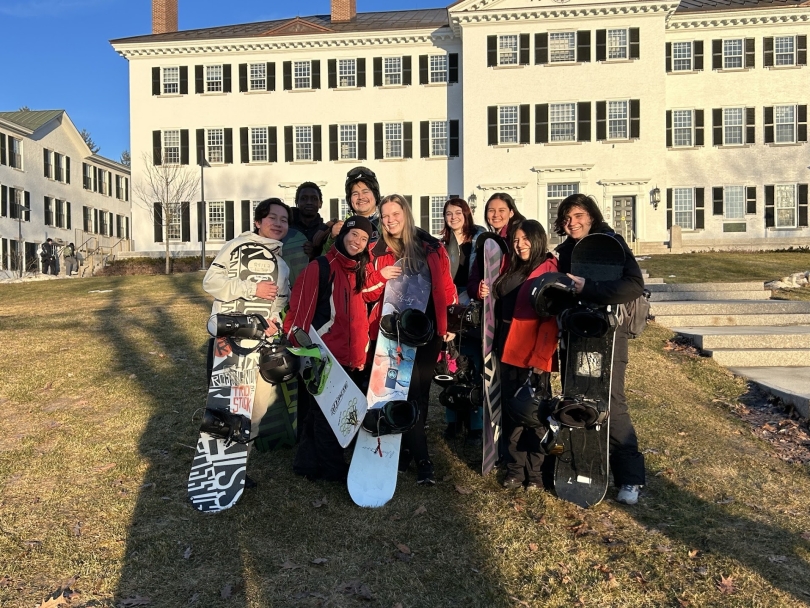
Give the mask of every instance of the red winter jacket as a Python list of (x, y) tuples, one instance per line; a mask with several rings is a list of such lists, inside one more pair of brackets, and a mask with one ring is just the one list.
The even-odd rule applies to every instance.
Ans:
[[(290, 309), (284, 320), (283, 331), (287, 336), (294, 325), (308, 332), (312, 325), (340, 364), (356, 370), (365, 364), (369, 342), (369, 321), (366, 302), (375, 301), (376, 291), (355, 292), (357, 262), (345, 256), (333, 246), (325, 256), (329, 263), (329, 307), (318, 308), (320, 273), (319, 261), (315, 260), (309, 263), (294, 284), (290, 298)], [(374, 269), (372, 264), (368, 264), (366, 271), (366, 287), (378, 285), (384, 280)]]

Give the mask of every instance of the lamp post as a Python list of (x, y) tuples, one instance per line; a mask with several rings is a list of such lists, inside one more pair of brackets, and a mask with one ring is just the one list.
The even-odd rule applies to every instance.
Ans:
[(201, 150), (199, 156), (200, 160), (199, 163), (201, 171), (201, 217), (197, 219), (201, 224), (201, 270), (206, 270), (205, 257), (206, 229), (206, 211), (204, 191), (204, 170), (206, 167), (210, 168), (210, 164), (206, 160), (202, 151)]
[(24, 243), (22, 235), (22, 219), (26, 208), (23, 203), (18, 202), (17, 197), (19, 191), (15, 191), (14, 200), (12, 203), (16, 209), (18, 218), (18, 249), (17, 253), (19, 277), (23, 277), (25, 263), (24, 252)]

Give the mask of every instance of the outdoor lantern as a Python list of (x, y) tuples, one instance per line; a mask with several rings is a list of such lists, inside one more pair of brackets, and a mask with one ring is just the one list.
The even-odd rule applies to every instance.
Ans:
[(477, 197), (475, 193), (471, 193), (468, 198), (468, 204), (472, 213), (474, 214), (476, 209), (476, 207)]
[(650, 201), (653, 206), (654, 210), (657, 210), (658, 205), (661, 201), (660, 189), (656, 186), (650, 193)]

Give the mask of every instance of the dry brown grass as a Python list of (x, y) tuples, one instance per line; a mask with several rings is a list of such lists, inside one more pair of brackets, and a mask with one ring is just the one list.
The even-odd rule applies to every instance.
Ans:
[(439, 406), (431, 412), (431, 447), (440, 482), (434, 489), (417, 488), (413, 472), (400, 478), (398, 492), (388, 506), (374, 511), (356, 508), (341, 485), (308, 482), (291, 474), (291, 451), (252, 455), (248, 472), (260, 483), (232, 511), (202, 517), (187, 503), (185, 487), (197, 431), (191, 415), (204, 403), (204, 322), (211, 304), (199, 287), (201, 274), (160, 277), (117, 277), (4, 286), (0, 327), (4, 339), (0, 399), (0, 606), (34, 607), (76, 574), (70, 606), (127, 606), (138, 597), (156, 607), (377, 606), (384, 607), (528, 606), (697, 607), (804, 606), (810, 599), (810, 480), (807, 466), (785, 464), (727, 408), (748, 389), (713, 361), (663, 349), (670, 332), (653, 325), (632, 346), (628, 397), (647, 460), (648, 486), (638, 507), (623, 507), (609, 500), (588, 512), (542, 494), (509, 493), (501, 489), (493, 476), (483, 479), (465, 462), (465, 448), (445, 445), (438, 437), (443, 425)]

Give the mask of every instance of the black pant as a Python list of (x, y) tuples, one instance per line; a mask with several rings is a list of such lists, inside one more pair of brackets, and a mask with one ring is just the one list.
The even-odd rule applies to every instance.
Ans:
[[(510, 402), (514, 395), (529, 377), (531, 370), (500, 363), (500, 376), (502, 392), (502, 416), (503, 442), (506, 446), (507, 456), (506, 460), (507, 470), (507, 477), (539, 484), (542, 484), (541, 467), (545, 459), (540, 447), (542, 439), (546, 432), (546, 427), (533, 428), (524, 426), (514, 420), (510, 415)], [(549, 374), (543, 374), (539, 390), (543, 390), (548, 393)]]
[(408, 395), (408, 400), (416, 400), (418, 404), (418, 417), (416, 423), (412, 429), (403, 435), (403, 440), (399, 465), (400, 470), (405, 470), (412, 459), (418, 463), (429, 458), (425, 428), (425, 423), (427, 418), (431, 385), (438, 356), (441, 349), (442, 337), (436, 336), (427, 345), (417, 348)]

